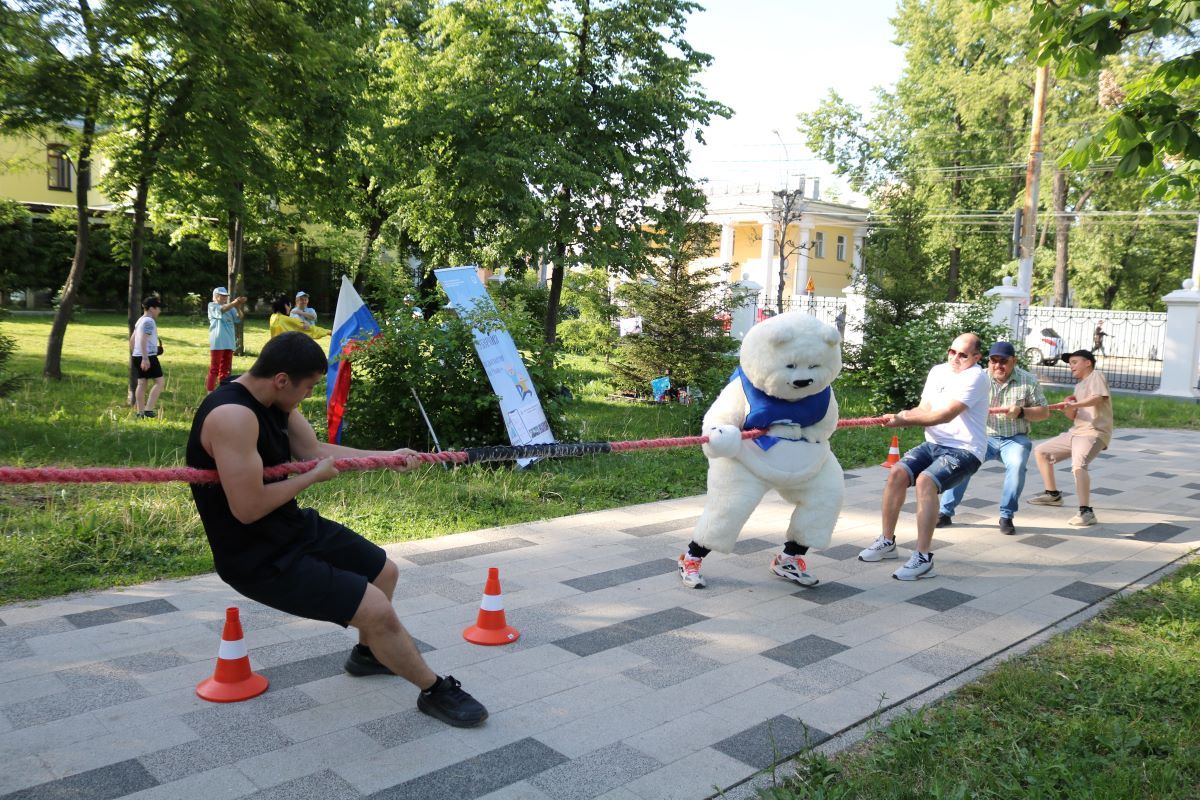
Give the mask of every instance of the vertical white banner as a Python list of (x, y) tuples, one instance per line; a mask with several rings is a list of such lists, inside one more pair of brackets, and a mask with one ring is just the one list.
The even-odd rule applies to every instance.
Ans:
[[(531, 379), (510, 334), (502, 328), (486, 333), (477, 329), (473, 331), (476, 351), (492, 386), (499, 399), (501, 412), (512, 445), (551, 443), (555, 440)], [(448, 296), (451, 306), (461, 312), (468, 313), (477, 309), (494, 309), (494, 305), (474, 267), (435, 269), (435, 275)], [(525, 466), (534, 459), (521, 459), (518, 464)]]

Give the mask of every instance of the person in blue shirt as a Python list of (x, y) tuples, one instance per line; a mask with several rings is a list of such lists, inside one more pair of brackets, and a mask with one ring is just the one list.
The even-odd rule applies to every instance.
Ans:
[(247, 298), (243, 296), (230, 301), (228, 288), (218, 287), (213, 290), (213, 299), (208, 306), (210, 350), (210, 366), (206, 381), (206, 390), (212, 392), (219, 383), (230, 375), (233, 351), (236, 345), (235, 325), (241, 319)]

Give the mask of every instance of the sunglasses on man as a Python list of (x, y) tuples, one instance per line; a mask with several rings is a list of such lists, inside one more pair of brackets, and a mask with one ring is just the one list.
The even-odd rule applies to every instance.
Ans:
[(957, 359), (966, 359), (976, 354), (970, 352), (962, 351), (957, 351), (952, 348), (948, 348), (948, 356)]

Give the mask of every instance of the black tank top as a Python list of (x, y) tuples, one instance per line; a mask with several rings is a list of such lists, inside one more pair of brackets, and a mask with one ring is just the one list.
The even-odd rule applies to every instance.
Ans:
[[(300, 509), (294, 498), (253, 523), (243, 524), (233, 514), (222, 486), (218, 483), (206, 485), (191, 484), (190, 488), (213, 554), (215, 569), (228, 582), (259, 580), (272, 577), (276, 569), (283, 570), (317, 537), (318, 517), (312, 509)], [(288, 414), (278, 409), (262, 405), (244, 385), (228, 379), (203, 400), (195, 415), (186, 450), (186, 462), (189, 467), (214, 470), (217, 465), (201, 444), (201, 432), (205, 419), (218, 406), (233, 404), (249, 408), (258, 420), (257, 450), (265, 468), (291, 461), (287, 426)]]

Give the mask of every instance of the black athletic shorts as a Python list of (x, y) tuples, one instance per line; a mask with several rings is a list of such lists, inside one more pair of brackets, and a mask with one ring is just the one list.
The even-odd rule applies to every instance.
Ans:
[(162, 377), (164, 374), (161, 365), (157, 356), (152, 355), (148, 357), (150, 364), (149, 368), (146, 372), (141, 369), (142, 356), (131, 356), (132, 369), (135, 375), (140, 379), (154, 379)]
[(386, 554), (383, 549), (343, 525), (319, 517), (317, 541), (305, 545), (303, 551), (285, 568), (269, 567), (271, 577), (255, 581), (226, 581), (240, 594), (275, 609), (301, 617), (331, 622), (347, 627), (365, 595), (367, 584), (380, 575), (386, 562)]

